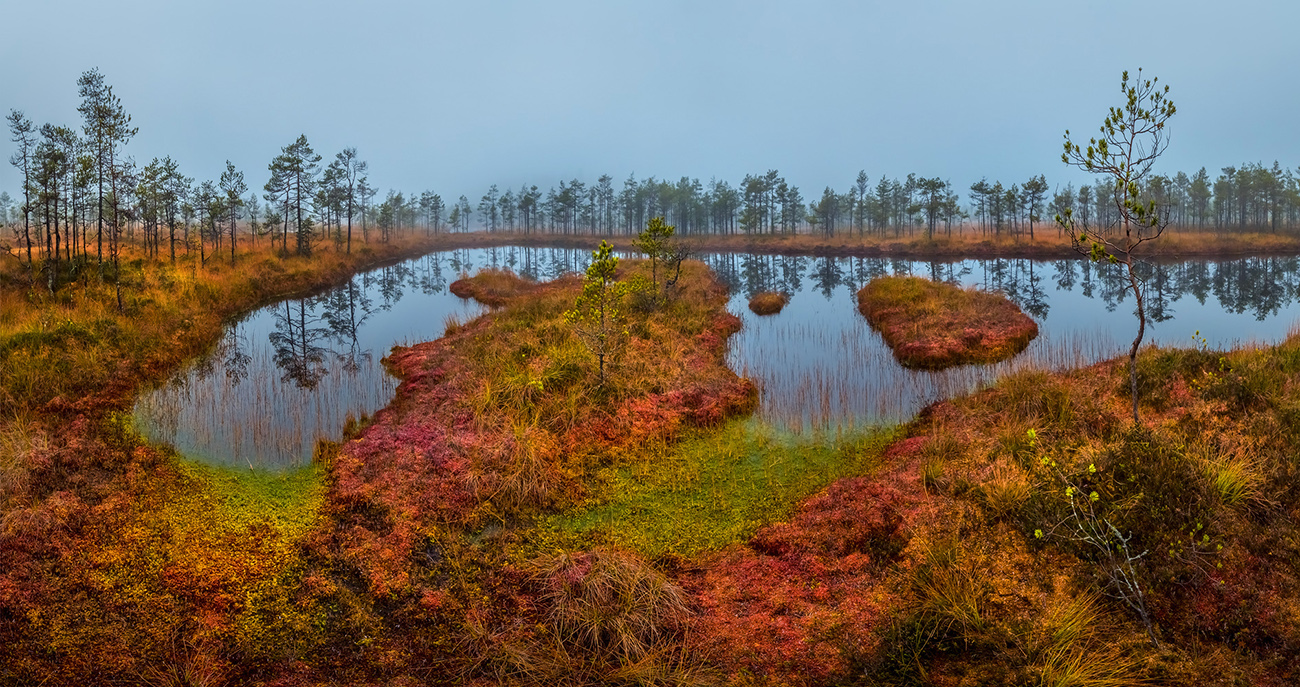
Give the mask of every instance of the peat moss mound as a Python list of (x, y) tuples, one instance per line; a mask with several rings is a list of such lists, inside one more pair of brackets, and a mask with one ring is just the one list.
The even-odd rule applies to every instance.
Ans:
[(750, 300), (748, 306), (751, 311), (760, 316), (773, 315), (781, 312), (790, 300), (789, 295), (784, 293), (767, 291), (756, 294)]
[(472, 299), (492, 308), (499, 308), (536, 286), (535, 282), (527, 280), (508, 270), (493, 268), (489, 268), (480, 271), (472, 277), (465, 276), (450, 284), (449, 289), (454, 295), (466, 300)]
[(929, 406), (907, 429), (925, 457), (918, 470), (931, 504), (952, 515), (908, 522), (911, 531), (926, 534), (886, 649), (870, 666), (881, 682), (947, 684), (1204, 684), (1207, 675), (1221, 675), (1242, 685), (1296, 684), (1300, 677), (1300, 497), (1297, 455), (1300, 450), (1300, 336), (1275, 346), (1226, 352), (1147, 348), (1138, 357), (1141, 423), (1128, 418), (1127, 367), (1123, 358), (1064, 373), (1025, 371), (1003, 378), (994, 388)]
[(859, 310), (873, 327), (879, 331), (899, 362), (906, 367), (937, 370), (960, 364), (984, 364), (1004, 360), (1022, 351), (1038, 333), (1037, 324), (1003, 296), (970, 288), (966, 289), (917, 277), (884, 276), (874, 279), (858, 291)]

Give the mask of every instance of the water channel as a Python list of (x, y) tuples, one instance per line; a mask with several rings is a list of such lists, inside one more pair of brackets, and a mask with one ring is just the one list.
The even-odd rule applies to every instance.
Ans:
[[(703, 255), (732, 293), (729, 309), (744, 320), (744, 329), (731, 340), (729, 363), (761, 386), (760, 418), (791, 428), (826, 428), (903, 420), (933, 400), (963, 393), (1025, 366), (1064, 367), (1082, 365), (1119, 354), (1136, 333), (1133, 303), (1116, 268), (1075, 260), (1037, 261), (1014, 259), (937, 262), (875, 258), (822, 258), (740, 254)], [(450, 294), (446, 287), (460, 275), (486, 267), (506, 267), (531, 278), (546, 279), (585, 268), (590, 251), (540, 248), (493, 248), (440, 252), (362, 274), (325, 293), (269, 305), (230, 325), (219, 345), (163, 385), (142, 395), (135, 407), (136, 425), (152, 441), (169, 444), (188, 457), (220, 465), (281, 470), (309, 463), (316, 439), (339, 437), (347, 417), (372, 413), (391, 400), (396, 384), (379, 362), (392, 346), (438, 338), (450, 317), (467, 320), (483, 310)], [(999, 365), (960, 367), (937, 373), (902, 369), (856, 309), (855, 292), (873, 277), (886, 274), (913, 274), (958, 284), (1001, 290), (1039, 322), (1041, 335), (1021, 354)], [(1148, 266), (1149, 342), (1188, 347), (1196, 330), (1215, 348), (1283, 340), (1300, 316), (1300, 258), (1249, 258), (1222, 262), (1194, 261)], [(760, 318), (747, 311), (747, 297), (763, 289), (790, 292), (792, 302), (778, 315)]]

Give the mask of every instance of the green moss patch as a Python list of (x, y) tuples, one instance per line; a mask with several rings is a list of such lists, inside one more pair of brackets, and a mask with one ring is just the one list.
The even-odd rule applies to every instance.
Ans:
[(585, 507), (543, 519), (539, 527), (539, 537), (550, 545), (572, 549), (603, 543), (629, 548), (651, 557), (671, 556), (692, 557), (747, 538), (762, 525), (787, 516), (800, 500), (838, 479), (870, 470), (896, 433), (889, 429), (862, 430), (840, 436), (787, 434), (752, 421), (733, 421), (717, 432), (691, 436), (674, 445), (647, 450), (644, 460), (604, 470), (596, 476), (597, 485)]
[(293, 539), (306, 533), (315, 523), (326, 492), (321, 471), (312, 465), (285, 472), (229, 469), (191, 461), (181, 461), (180, 472), (196, 482), (189, 494), (194, 502), (184, 507), (218, 508), (220, 515), (215, 520), (225, 528), (233, 531), (259, 524), (271, 525), (282, 537)]

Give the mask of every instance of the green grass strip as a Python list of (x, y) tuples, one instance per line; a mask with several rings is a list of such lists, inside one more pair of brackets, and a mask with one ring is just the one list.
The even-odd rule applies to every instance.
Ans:
[(195, 495), (195, 501), (218, 507), (222, 515), (216, 520), (232, 530), (239, 530), (250, 525), (264, 523), (271, 526), (287, 539), (294, 539), (306, 533), (315, 523), (318, 511), (325, 499), (325, 487), (322, 471), (313, 465), (285, 471), (253, 470), (219, 467), (183, 458), (180, 462), (180, 470), (185, 476), (206, 487)]
[(537, 533), (544, 547), (574, 550), (604, 544), (631, 549), (651, 557), (670, 555), (688, 558), (746, 539), (762, 525), (788, 517), (799, 501), (841, 478), (861, 474), (871, 469), (896, 433), (896, 428), (861, 429), (834, 435), (819, 433), (788, 433), (752, 420), (731, 422), (719, 431), (690, 436), (671, 446), (647, 449), (645, 459), (599, 472), (592, 497), (584, 507), (541, 520)]

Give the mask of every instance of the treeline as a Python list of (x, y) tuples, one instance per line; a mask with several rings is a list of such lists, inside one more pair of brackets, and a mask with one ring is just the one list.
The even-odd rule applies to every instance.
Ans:
[[(376, 205), (377, 192), (366, 177), (367, 163), (359, 159), (355, 148), (345, 148), (325, 165), (303, 135), (282, 149), (269, 163), (262, 194), (250, 190), (244, 174), (228, 161), (218, 179), (200, 180), (186, 175), (169, 155), (140, 166), (124, 150), (138, 130), (99, 70), (89, 70), (78, 78), (82, 126), (36, 125), (19, 110), (11, 110), (6, 118), (14, 150), (9, 160), (22, 176), (22, 191), (16, 196), (0, 192), (0, 220), (11, 229), (0, 241), (3, 254), (22, 262), (31, 276), (41, 275), (52, 292), (61, 282), (94, 272), (117, 283), (123, 244), (140, 245), (149, 257), (176, 261), (178, 255), (197, 254), (200, 266), (221, 255), (235, 262), (238, 243), (264, 237), (283, 254), (309, 255), (322, 241), (332, 240), (339, 249), (351, 251), (355, 226), (359, 224), (361, 241), (369, 241), (373, 229), (384, 242), (397, 230), (417, 223), (406, 211), (407, 200), (394, 191)], [(424, 219), (441, 216), (441, 204), (434, 204)]]
[[(651, 178), (639, 180), (632, 174), (616, 189), (612, 176), (603, 175), (590, 185), (574, 178), (544, 192), (535, 185), (525, 185), (516, 190), (492, 185), (475, 205), (464, 195), (452, 206), (446, 223), (456, 231), (478, 227), (486, 230), (555, 233), (637, 234), (653, 217), (662, 216), (682, 234), (785, 234), (812, 231), (831, 236), (847, 231), (893, 233), (924, 228), (932, 233), (941, 227), (949, 231), (966, 217), (950, 182), (911, 175), (902, 180), (885, 177), (874, 183), (862, 172), (853, 187), (842, 193), (826, 187), (819, 198), (806, 200), (798, 186), (789, 183), (776, 169), (762, 174), (746, 175), (736, 187), (724, 180), (711, 179), (707, 184), (696, 178), (683, 177), (676, 182)], [(435, 229), (442, 225), (436, 211), (431, 220)]]
[[(1269, 167), (1256, 163), (1225, 167), (1213, 180), (1204, 167), (1191, 176), (1181, 171), (1172, 176), (1152, 175), (1144, 194), (1166, 213), (1172, 225), (1179, 228), (1212, 229), (1222, 231), (1294, 231), (1300, 228), (1300, 168), (1288, 171), (1275, 162)], [(1114, 190), (1107, 181), (1099, 181), (1091, 185), (1083, 185), (1076, 189), (1071, 185), (1057, 191), (1049, 207), (1053, 214), (1072, 208), (1077, 218), (1105, 227), (1114, 221), (1116, 210)]]
[[(1009, 185), (985, 178), (971, 185), (963, 198), (950, 181), (911, 174), (901, 179), (882, 176), (874, 183), (863, 170), (844, 192), (826, 187), (818, 198), (807, 199), (776, 170), (747, 176), (737, 186), (712, 178), (707, 184), (686, 176), (675, 182), (630, 176), (616, 189), (611, 176), (603, 175), (590, 185), (574, 178), (542, 192), (537, 185), (524, 185), (514, 190), (493, 185), (474, 204), (464, 195), (448, 207), (432, 192), (411, 198), (401, 213), (431, 229), (506, 231), (554, 233), (637, 234), (653, 216), (662, 216), (682, 234), (778, 234), (811, 233), (827, 236), (894, 236), (962, 232), (1033, 237), (1041, 225), (1056, 229), (1054, 218), (1068, 208), (1081, 221), (1105, 227), (1116, 221), (1115, 190), (1106, 179), (1076, 187), (1072, 183), (1053, 189), (1043, 174)], [(1172, 227), (1234, 231), (1295, 231), (1300, 228), (1300, 169), (1288, 171), (1275, 162), (1272, 167), (1254, 164), (1226, 168), (1212, 180), (1204, 167), (1195, 174), (1154, 175), (1142, 193), (1166, 213)], [(391, 201), (401, 206), (401, 195)]]
[[(16, 109), (7, 116), (14, 152), (9, 159), (24, 179), (20, 194), (0, 193), (0, 220), (9, 225), (0, 249), (46, 279), (50, 289), (94, 264), (101, 276), (117, 269), (122, 241), (141, 245), (154, 259), (196, 253), (201, 265), (218, 254), (234, 261), (239, 241), (265, 238), (283, 254), (307, 255), (324, 240), (350, 252), (357, 227), (363, 242), (375, 234), (384, 242), (403, 229), (609, 235), (638, 233), (653, 217), (662, 216), (683, 235), (714, 234), (769, 235), (811, 233), (826, 236), (894, 236), (963, 232), (1029, 237), (1068, 208), (1082, 223), (1106, 227), (1116, 221), (1115, 189), (1106, 181), (1052, 188), (1043, 174), (1010, 185), (981, 178), (962, 194), (947, 180), (937, 177), (871, 178), (863, 171), (842, 191), (829, 187), (810, 199), (776, 170), (746, 176), (735, 186), (725, 180), (682, 177), (676, 182), (630, 175), (619, 185), (607, 174), (589, 184), (575, 178), (543, 191), (534, 184), (512, 189), (493, 185), (475, 202), (464, 195), (450, 202), (431, 191), (408, 195), (391, 189), (381, 201), (355, 148), (345, 148), (326, 163), (302, 135), (270, 161), (261, 194), (250, 189), (243, 173), (228, 162), (218, 179), (200, 180), (185, 175), (169, 156), (138, 166), (124, 149), (137, 132), (103, 75), (92, 69), (79, 77), (81, 128), (34, 124)], [(1204, 167), (1194, 174), (1153, 175), (1141, 193), (1158, 205), (1174, 227), (1234, 231), (1296, 231), (1300, 226), (1300, 170), (1283, 169), (1277, 162), (1225, 168), (1213, 179)]]

